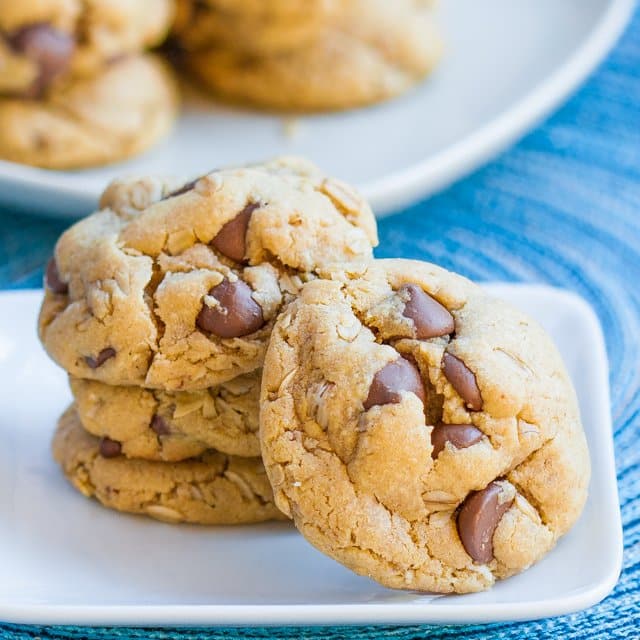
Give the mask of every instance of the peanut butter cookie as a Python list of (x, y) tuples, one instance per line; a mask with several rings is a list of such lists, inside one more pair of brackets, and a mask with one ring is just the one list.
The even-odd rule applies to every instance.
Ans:
[(37, 98), (42, 97), (61, 79), (99, 74), (105, 64), (129, 55), (136, 54), (158, 43), (165, 37), (173, 16), (173, 0), (15, 0), (0, 3), (0, 95)]
[(316, 0), (306, 3), (269, 3), (220, 2), (216, 0), (178, 0), (176, 19), (173, 26), (173, 32), (182, 49), (186, 51), (193, 51), (224, 47), (240, 53), (266, 55), (296, 49), (307, 45), (328, 25), (337, 17), (346, 0)]
[(544, 556), (577, 520), (585, 502), (590, 472), (589, 457), (574, 390), (555, 345), (535, 322), (462, 277), (426, 263), (386, 259), (362, 268), (348, 267), (326, 270), (324, 278), (308, 283), (276, 323), (266, 358), (262, 389), (261, 442), (263, 457), (279, 508), (294, 519), (296, 526), (314, 546), (358, 573), (369, 576), (388, 587), (436, 592), (472, 592), (489, 588), (496, 581), (524, 570)]
[(431, 9), (418, 2), (407, 0), (391, 4), (376, 0), (354, 0), (338, 18), (327, 25), (306, 46), (268, 55), (255, 55), (223, 47), (193, 52), (185, 57), (185, 67), (209, 90), (230, 100), (278, 110), (303, 111), (317, 111), (348, 108), (370, 104), (393, 97), (407, 90), (426, 76), (436, 64), (441, 52), (441, 41), (433, 22)]
[(208, 449), (215, 449), (223, 453), (245, 457), (256, 457), (260, 455), (258, 435), (259, 393), (261, 372), (257, 371), (210, 388), (189, 392), (169, 392), (132, 386), (112, 386), (97, 381), (71, 378), (70, 383), (80, 420), (87, 431), (98, 437), (106, 437), (120, 445), (121, 453), (127, 457), (154, 460), (177, 461), (201, 455)]
[(55, 169), (79, 168), (119, 161), (141, 152), (156, 142), (169, 131), (176, 117), (178, 98), (173, 76), (161, 60), (147, 54), (123, 58), (103, 67), (96, 75), (72, 78), (59, 83), (41, 99), (37, 100), (21, 97), (0, 97), (0, 158), (20, 163)]
[(49, 355), (73, 376), (118, 385), (135, 385), (168, 390), (200, 390), (261, 368), (269, 336), (277, 314), (307, 280), (314, 278), (318, 269), (330, 262), (369, 259), (377, 241), (375, 221), (368, 205), (352, 188), (320, 173), (316, 167), (300, 160), (283, 159), (252, 167), (214, 171), (170, 192), (152, 179), (121, 181), (106, 191), (101, 210), (78, 223), (62, 234), (47, 272), (46, 292), (39, 320), (39, 333)]
[(73, 405), (61, 416), (53, 441), (54, 457), (73, 486), (85, 496), (94, 497), (107, 507), (120, 511), (143, 514), (169, 523), (226, 524), (254, 523), (284, 517), (274, 505), (270, 486), (259, 458), (240, 458), (210, 451), (195, 459), (175, 463), (128, 459), (121, 454), (118, 443), (105, 439), (101, 440), (84, 431)]

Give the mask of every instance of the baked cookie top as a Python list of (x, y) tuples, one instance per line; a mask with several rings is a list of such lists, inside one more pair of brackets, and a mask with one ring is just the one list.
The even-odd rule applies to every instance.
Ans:
[(239, 2), (229, 3), (210, 0), (195, 2), (191, 0), (178, 0), (176, 16), (171, 30), (182, 50), (191, 51), (221, 47), (254, 55), (269, 55), (305, 46), (328, 24), (334, 20), (345, 2), (341, 0), (328, 1), (321, 0), (304, 3), (247, 3)]
[(68, 229), (56, 244), (55, 257), (47, 271), (47, 287), (39, 321), (40, 336), (50, 356), (74, 376), (119, 385), (134, 385), (171, 390), (205, 389), (261, 367), (274, 319), (288, 299), (327, 262), (369, 259), (377, 241), (375, 220), (367, 203), (347, 185), (321, 174), (316, 167), (297, 159), (279, 159), (263, 165), (214, 171), (172, 191), (152, 180), (121, 182), (107, 190), (101, 202), (102, 209)]
[(261, 397), (261, 444), (263, 457), (279, 509), (291, 516), (304, 536), (319, 549), (358, 573), (370, 576), (389, 587), (439, 592), (468, 592), (486, 589), (495, 581), (523, 570), (542, 557), (577, 519), (585, 502), (590, 471), (588, 453), (573, 389), (558, 352), (544, 331), (524, 314), (491, 297), (470, 281), (430, 264), (404, 260), (382, 260), (368, 266), (327, 269), (322, 278), (308, 283), (276, 323), (266, 358)]
[(0, 5), (0, 93), (25, 97), (41, 97), (54, 82), (67, 76), (93, 74), (102, 66), (117, 58), (138, 52), (161, 41), (165, 36), (173, 16), (173, 0), (19, 0), (4, 2)]
[(266, 2), (262, 0), (204, 0), (205, 4), (227, 13), (255, 17), (266, 17), (275, 16), (285, 18), (294, 16), (313, 15), (325, 15), (334, 13), (351, 0), (270, 0)]
[(126, 459), (109, 440), (101, 440), (85, 432), (72, 405), (60, 418), (52, 445), (54, 457), (71, 483), (86, 497), (96, 497), (103, 505), (116, 510), (143, 514), (169, 523), (226, 524), (251, 523), (285, 518), (273, 503), (272, 492), (260, 458), (240, 458), (210, 451), (195, 459), (173, 463)]
[(138, 153), (150, 146), (169, 130), (175, 119), (178, 107), (178, 94), (173, 75), (164, 61), (151, 54), (140, 54), (115, 60), (91, 76), (77, 76), (55, 86), (41, 99), (35, 100), (22, 97), (8, 97), (0, 99), (0, 158), (37, 166), (56, 169), (80, 168), (114, 162)]
[(204, 86), (228, 99), (284, 111), (308, 111), (340, 109), (364, 105), (393, 97), (407, 90), (431, 71), (440, 57), (442, 46), (430, 9), (410, 0), (403, 0), (392, 5), (378, 0), (354, 0), (339, 16), (318, 30), (312, 41), (299, 48), (270, 55), (254, 55), (228, 47), (193, 52), (185, 57), (184, 64)]
[(171, 392), (134, 386), (114, 386), (91, 380), (71, 378), (70, 383), (80, 420), (87, 431), (98, 437), (105, 437), (119, 446), (121, 453), (127, 457), (154, 460), (177, 461), (202, 455), (207, 449), (215, 449), (223, 453), (245, 457), (260, 457), (260, 447), (258, 438), (260, 370), (206, 389), (189, 392)]

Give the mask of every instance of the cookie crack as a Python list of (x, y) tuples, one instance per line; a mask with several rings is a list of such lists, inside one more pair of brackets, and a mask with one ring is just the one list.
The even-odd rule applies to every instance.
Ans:
[(249, 502), (253, 502), (258, 504), (262, 507), (266, 507), (272, 504), (272, 501), (264, 498), (253, 485), (250, 479), (246, 477), (240, 472), (229, 469), (229, 457), (226, 458), (226, 467), (221, 477), (236, 486), (242, 495), (243, 499), (245, 499)]
[(521, 358), (515, 354), (502, 347), (496, 347), (492, 350), (495, 352), (498, 352), (503, 354), (513, 362), (520, 368), (526, 371), (528, 375), (534, 378), (537, 377), (533, 371), (525, 361)]
[(152, 266), (152, 272), (151, 277), (144, 289), (143, 294), (144, 300), (148, 308), (150, 317), (156, 327), (157, 333), (157, 342), (158, 344), (164, 335), (166, 327), (165, 323), (156, 312), (155, 297), (155, 293), (163, 280), (164, 274), (159, 264), (153, 259)]
[(548, 529), (551, 530), (550, 524), (545, 515), (544, 505), (534, 497), (532, 493), (523, 485), (512, 478), (511, 475), (515, 472), (522, 466), (526, 464), (548, 444), (554, 440), (555, 436), (552, 436), (544, 441), (540, 446), (533, 451), (523, 460), (506, 472), (505, 476), (508, 480), (529, 503), (537, 512), (543, 525)]
[[(84, 495), (91, 496), (95, 495), (97, 490), (96, 486), (93, 482), (91, 476), (91, 464), (84, 461), (77, 461), (67, 473), (68, 477), (82, 477), (83, 481), (84, 481), (82, 485), (81, 491)], [(86, 489), (89, 491), (86, 493), (82, 489)]]

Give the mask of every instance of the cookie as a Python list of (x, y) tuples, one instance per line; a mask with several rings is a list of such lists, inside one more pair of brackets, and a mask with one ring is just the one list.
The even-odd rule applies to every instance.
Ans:
[(176, 116), (178, 98), (173, 76), (160, 60), (149, 55), (124, 58), (104, 67), (98, 75), (70, 81), (60, 85), (43, 100), (20, 98), (0, 98), (0, 159), (54, 169), (80, 168), (119, 161), (141, 152), (156, 142), (169, 131)]
[(201, 455), (208, 449), (215, 449), (226, 454), (245, 457), (256, 457), (260, 455), (258, 427), (260, 372), (255, 372), (207, 389), (190, 392), (167, 392), (132, 386), (114, 386), (95, 381), (71, 378), (70, 383), (80, 420), (86, 430), (98, 437), (105, 437), (119, 444), (121, 453), (127, 457), (151, 460), (177, 461)]
[(120, 511), (143, 514), (169, 523), (224, 524), (254, 523), (284, 517), (274, 505), (270, 486), (259, 458), (242, 458), (211, 451), (196, 459), (172, 463), (128, 459), (120, 454), (118, 445), (108, 440), (101, 440), (84, 431), (73, 405), (60, 418), (52, 445), (54, 458), (74, 487), (87, 497), (94, 497), (106, 507)]
[(173, 27), (173, 33), (182, 50), (190, 51), (222, 47), (238, 52), (259, 55), (271, 54), (298, 48), (307, 45), (336, 15), (343, 2), (335, 0), (331, 2), (312, 2), (306, 10), (278, 10), (269, 3), (262, 3), (259, 8), (236, 3), (232, 8), (222, 6), (214, 0), (210, 0), (203, 2), (191, 0), (179, 0), (177, 15)]
[(576, 521), (585, 503), (590, 472), (589, 457), (574, 390), (555, 345), (535, 322), (462, 277), (423, 262), (384, 259), (364, 268), (329, 269), (324, 278), (308, 283), (276, 323), (266, 358), (261, 396), (261, 448), (277, 505), (315, 547), (360, 574), (369, 576), (387, 587), (444, 593), (481, 591), (537, 562)]
[(381, 1), (361, 0), (338, 21), (324, 28), (307, 46), (291, 51), (261, 56), (245, 54), (224, 47), (191, 53), (185, 57), (185, 66), (204, 87), (229, 100), (277, 110), (310, 111), (341, 109), (365, 105), (388, 99), (405, 91), (422, 79), (435, 65), (440, 55), (441, 43), (433, 24), (431, 10), (407, 0), (391, 8)]
[(115, 59), (139, 52), (158, 43), (165, 37), (173, 15), (173, 0), (51, 0), (31, 1), (21, 0), (0, 3), (0, 94), (22, 97), (41, 97), (59, 80), (64, 77), (93, 75), (100, 72), (103, 65)]
[[(347, 185), (321, 174), (314, 166), (297, 159), (283, 159), (252, 167), (214, 171), (169, 194), (150, 180), (108, 189), (100, 211), (77, 223), (63, 234), (56, 245), (55, 258), (47, 270), (47, 288), (39, 319), (39, 333), (49, 355), (73, 376), (118, 385), (135, 385), (168, 390), (195, 390), (208, 388), (261, 368), (269, 336), (277, 314), (305, 281), (314, 277), (318, 268), (329, 262), (369, 259), (377, 239), (375, 221), (367, 203)], [(141, 203), (151, 199), (138, 193), (148, 187), (164, 198), (139, 211), (121, 193), (136, 194)], [(108, 208), (111, 199), (116, 199), (118, 210)]]
[(262, 0), (205, 0), (208, 4), (217, 9), (229, 13), (236, 13), (255, 18), (262, 18), (274, 16), (284, 18), (298, 17), (304, 15), (326, 15), (335, 12), (340, 5), (345, 3), (345, 0), (270, 0), (266, 2)]

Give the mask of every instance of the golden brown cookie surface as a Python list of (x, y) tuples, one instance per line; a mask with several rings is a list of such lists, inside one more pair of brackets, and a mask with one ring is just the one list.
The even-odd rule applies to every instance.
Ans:
[(158, 44), (165, 36), (173, 15), (173, 0), (51, 0), (23, 1), (5, 1), (0, 4), (0, 93), (17, 97), (42, 97), (58, 81), (68, 76), (87, 76), (100, 72), (104, 65), (117, 58), (139, 53), (148, 47)]
[(557, 350), (543, 330), (523, 314), (490, 297), (466, 279), (429, 264), (403, 260), (383, 260), (364, 268), (328, 269), (323, 278), (309, 283), (276, 323), (266, 359), (262, 390), (261, 443), (263, 456), (278, 505), (312, 544), (343, 564), (390, 587), (439, 592), (470, 592), (489, 588), (494, 581), (522, 571), (545, 555), (580, 516), (586, 497), (590, 465), (575, 394)]
[(94, 76), (73, 78), (60, 83), (40, 100), (15, 97), (0, 97), (0, 158), (16, 162), (54, 169), (78, 168), (114, 162), (139, 153), (158, 141), (170, 129), (176, 116), (178, 99), (173, 76), (162, 61), (148, 54), (124, 58), (104, 67)]
[(214, 0), (199, 1), (189, 0), (178, 0), (177, 16), (173, 27), (174, 35), (183, 50), (195, 51), (221, 47), (240, 53), (260, 55), (279, 53), (306, 46), (329, 24), (340, 14), (344, 0), (316, 0), (297, 6), (295, 2), (281, 6), (276, 3), (227, 3)]
[(259, 457), (258, 429), (260, 371), (206, 389), (189, 392), (168, 392), (133, 386), (112, 386), (97, 381), (71, 378), (70, 383), (79, 417), (85, 429), (97, 437), (106, 437), (120, 445), (121, 453), (127, 457), (151, 460), (177, 461), (199, 456), (211, 448), (226, 454), (244, 457)]
[(240, 458), (210, 451), (196, 459), (174, 463), (127, 459), (121, 455), (117, 444), (107, 440), (102, 441), (83, 430), (73, 405), (60, 418), (53, 442), (54, 457), (73, 486), (85, 496), (94, 497), (105, 506), (116, 510), (142, 514), (170, 523), (186, 522), (200, 524), (236, 524), (260, 522), (272, 519), (284, 519), (274, 504), (270, 486), (259, 458)]
[(122, 181), (107, 190), (101, 202), (103, 209), (65, 231), (57, 244), (40, 317), (40, 336), (50, 356), (75, 377), (98, 380), (113, 385), (135, 385), (168, 390), (197, 390), (216, 385), (260, 368), (273, 323), (282, 306), (326, 263), (369, 259), (377, 241), (375, 221), (368, 205), (347, 185), (323, 175), (311, 164), (295, 159), (280, 159), (263, 165), (212, 172), (172, 192), (150, 179)]
[(358, 0), (335, 21), (321, 29), (311, 42), (302, 47), (270, 55), (251, 55), (224, 48), (196, 51), (185, 57), (185, 65), (202, 84), (215, 93), (231, 100), (278, 110), (307, 111), (341, 109), (369, 104), (390, 98), (404, 92), (423, 78), (436, 64), (441, 52), (441, 41), (433, 22), (431, 10), (420, 3), (404, 0), (393, 7), (379, 0)]

